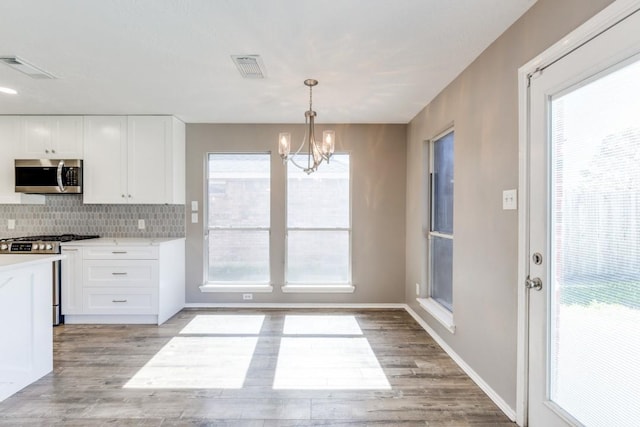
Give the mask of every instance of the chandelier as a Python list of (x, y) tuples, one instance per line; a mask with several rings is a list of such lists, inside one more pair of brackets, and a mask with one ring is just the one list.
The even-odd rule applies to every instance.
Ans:
[[(325, 160), (328, 164), (335, 148), (335, 132), (332, 130), (325, 130), (321, 141), (317, 141), (315, 137), (314, 125), (316, 114), (312, 107), (312, 88), (318, 84), (318, 81), (314, 79), (308, 79), (303, 82), (309, 88), (309, 110), (305, 112), (305, 135), (299, 148), (291, 155), (291, 134), (287, 132), (280, 133), (278, 146), (279, 154), (285, 164), (288, 161), (308, 174), (316, 171), (319, 165)], [(307, 141), (307, 157), (306, 166), (297, 162), (295, 158), (299, 155)]]

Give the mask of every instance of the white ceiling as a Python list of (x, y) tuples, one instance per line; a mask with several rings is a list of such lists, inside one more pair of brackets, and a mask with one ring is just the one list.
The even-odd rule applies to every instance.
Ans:
[[(186, 122), (237, 123), (292, 123), (304, 121), (304, 112), (308, 107), (308, 90), (302, 83), (307, 77), (320, 80), (313, 94), (318, 123), (407, 123), (509, 26), (531, 6), (536, 0), (123, 0), (1, 0), (0, 56), (16, 55), (59, 77), (55, 80), (35, 80), (0, 63), (0, 86), (15, 88), (19, 95), (0, 94), (0, 114), (174, 114)], [(264, 79), (242, 79), (230, 57), (235, 54), (260, 54), (268, 76)]]

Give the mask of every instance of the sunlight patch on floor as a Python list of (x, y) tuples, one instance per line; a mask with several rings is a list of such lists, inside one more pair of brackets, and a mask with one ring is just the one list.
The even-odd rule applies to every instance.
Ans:
[(125, 384), (124, 388), (185, 389), (210, 389), (214, 388), (229, 389), (237, 389), (242, 388), (259, 337), (174, 337), (158, 353)]
[(285, 335), (363, 335), (355, 316), (335, 315), (287, 315), (285, 318), (283, 333)]
[(281, 339), (273, 389), (325, 389), (345, 390), (368, 389), (391, 389), (390, 385), (366, 338), (330, 338), (308, 337), (294, 337)]
[(206, 334), (210, 335), (214, 334), (227, 335), (255, 335), (259, 334), (265, 319), (265, 315), (196, 315), (180, 332), (181, 335), (188, 334)]

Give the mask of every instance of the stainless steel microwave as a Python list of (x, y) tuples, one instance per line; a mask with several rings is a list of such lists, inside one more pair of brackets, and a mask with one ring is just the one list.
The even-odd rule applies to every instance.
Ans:
[(22, 193), (47, 194), (47, 193), (66, 194), (75, 194), (82, 193), (82, 160), (74, 159), (15, 159), (15, 191)]

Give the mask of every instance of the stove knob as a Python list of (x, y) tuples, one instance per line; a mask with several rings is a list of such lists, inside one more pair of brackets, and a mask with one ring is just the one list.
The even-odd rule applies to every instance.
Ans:
[(33, 244), (32, 246), (32, 250), (38, 250), (39, 248), (39, 244)]
[(9, 246), (6, 244), (0, 244), (0, 250), (8, 250)]
[(48, 250), (52, 250), (53, 248), (54, 247), (50, 244), (46, 244), (45, 249)]

